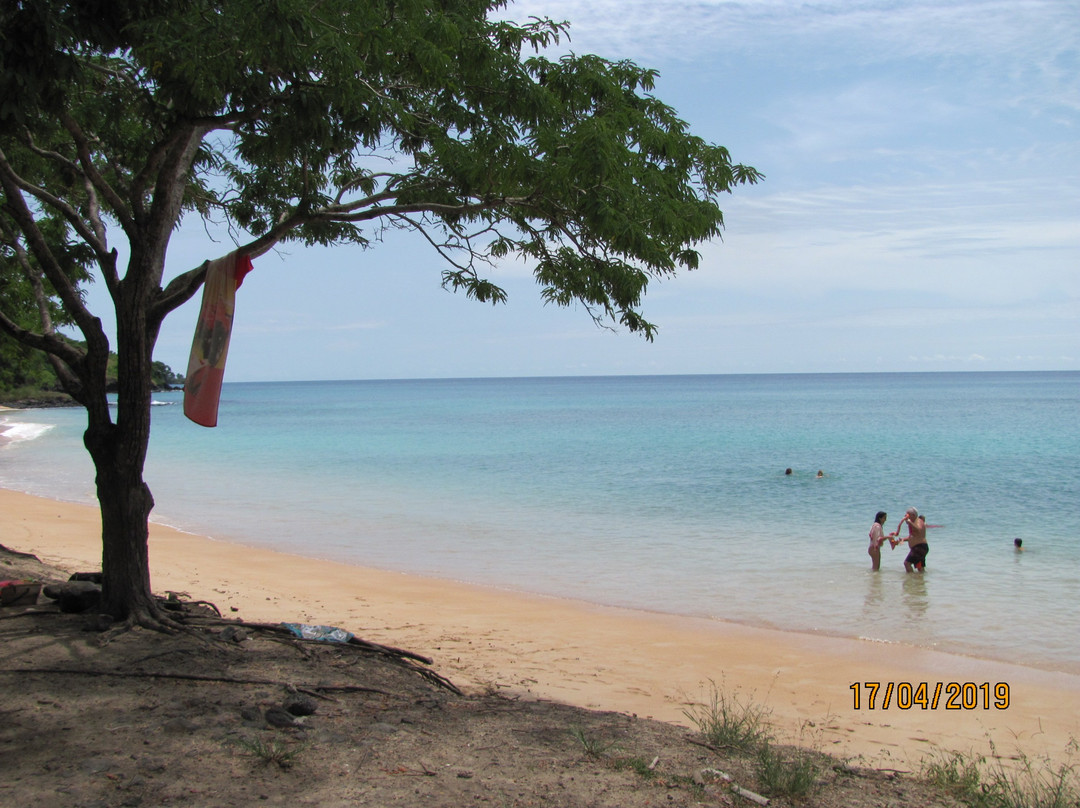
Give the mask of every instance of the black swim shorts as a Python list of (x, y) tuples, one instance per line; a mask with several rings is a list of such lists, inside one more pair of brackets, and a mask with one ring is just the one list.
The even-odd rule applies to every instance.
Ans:
[(925, 569), (925, 559), (929, 549), (927, 543), (921, 543), (911, 547), (910, 551), (905, 561), (906, 564), (911, 564), (917, 567), (921, 566)]

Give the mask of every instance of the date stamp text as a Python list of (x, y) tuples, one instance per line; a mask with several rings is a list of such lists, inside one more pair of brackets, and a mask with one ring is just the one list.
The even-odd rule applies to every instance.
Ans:
[(854, 709), (886, 710), (893, 706), (903, 710), (915, 708), (935, 710), (939, 709), (954, 710), (1004, 710), (1009, 707), (1010, 691), (1008, 683), (942, 682), (933, 683), (921, 682), (856, 682), (851, 685)]

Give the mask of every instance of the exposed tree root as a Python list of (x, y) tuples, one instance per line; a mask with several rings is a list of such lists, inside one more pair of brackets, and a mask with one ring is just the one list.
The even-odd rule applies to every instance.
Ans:
[[(209, 642), (205, 629), (210, 626), (240, 627), (266, 635), (266, 639), (290, 644), (309, 660), (311, 655), (304, 646), (324, 644), (320, 641), (301, 638), (280, 624), (258, 623), (224, 618), (214, 604), (206, 601), (185, 601), (170, 591), (168, 598), (158, 598), (133, 608), (126, 618), (110, 625), (102, 634), (99, 643), (103, 645), (136, 627), (171, 635), (184, 634), (198, 639), (203, 642)], [(460, 689), (449, 680), (427, 667), (433, 664), (433, 660), (417, 653), (360, 639), (354, 636), (345, 643), (334, 644), (339, 648), (378, 655), (415, 673), (439, 687), (462, 696)], [(169, 676), (168, 674), (133, 673), (110, 673), (91, 671), (82, 671), (90, 675)], [(26, 612), (9, 617), (22, 616), (26, 614), (56, 614), (51, 610), (38, 612)], [(75, 673), (79, 671), (56, 670), (39, 672)], [(316, 690), (326, 690), (326, 687), (312, 686)], [(263, 684), (279, 684), (274, 682), (259, 682)], [(174, 674), (171, 678), (186, 678)]]
[(171, 614), (159, 605), (159, 601), (155, 600), (148, 603), (141, 603), (131, 609), (127, 617), (116, 622), (104, 632), (101, 638), (101, 643), (106, 644), (118, 636), (136, 627), (171, 635), (182, 633), (189, 633), (196, 636), (181, 620), (177, 619), (178, 614)]
[(44, 616), (54, 615), (56, 612), (36, 609), (32, 606), (28, 606), (22, 611), (10, 613), (0, 614), (0, 620), (7, 620), (25, 617)]
[[(462, 695), (461, 691), (449, 680), (425, 666), (434, 664), (430, 658), (402, 649), (382, 645), (353, 637), (346, 643), (334, 644), (338, 647), (365, 653), (373, 653), (388, 659), (414, 672), (431, 682), (458, 695)], [(321, 641), (299, 638), (288, 629), (279, 624), (260, 623), (211, 617), (206, 615), (185, 615), (186, 620), (207, 624), (225, 626), (239, 626), (258, 632), (279, 636), (283, 635), (299, 648), (304, 644), (322, 644)]]
[(0, 672), (22, 674), (76, 675), (123, 678), (145, 678), (179, 680), (233, 684), (279, 686), (322, 697), (318, 691), (344, 693), (361, 692), (388, 696), (393, 695), (381, 689), (354, 685), (311, 684), (297, 686), (270, 679), (219, 676), (163, 672), (109, 671), (81, 668), (4, 668)]

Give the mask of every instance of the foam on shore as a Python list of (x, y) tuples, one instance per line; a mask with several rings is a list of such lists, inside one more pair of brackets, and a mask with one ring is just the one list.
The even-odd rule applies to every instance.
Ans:
[[(999, 755), (1023, 753), (1065, 760), (1070, 740), (1080, 737), (1080, 676), (954, 655), (904, 645), (767, 630), (713, 620), (664, 615), (533, 596), (313, 559), (204, 538), (152, 523), (150, 554), (154, 591), (174, 591), (215, 603), (223, 613), (253, 621), (334, 624), (374, 641), (405, 648), (432, 657), (437, 670), (465, 689), (484, 688), (689, 724), (684, 711), (691, 702), (707, 700), (712, 684), (769, 707), (780, 740), (818, 746), (824, 751), (882, 767), (913, 770), (935, 749), (988, 754), (992, 740)], [(58, 502), (0, 489), (0, 543), (69, 569), (100, 568), (100, 528), (97, 508)], [(971, 684), (1008, 685), (1009, 705), (1001, 710), (994, 699), (973, 709), (947, 709), (944, 697), (934, 709), (883, 707), (884, 688), (888, 683)], [(874, 709), (868, 707), (867, 683), (882, 684)], [(855, 683), (860, 683), (862, 704), (855, 710)]]
[(0, 422), (0, 440), (10, 442), (34, 440), (53, 428), (52, 424), (29, 423), (18, 423)]

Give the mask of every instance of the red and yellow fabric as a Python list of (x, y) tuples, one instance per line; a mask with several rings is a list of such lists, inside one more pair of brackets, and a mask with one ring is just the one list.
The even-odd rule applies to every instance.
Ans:
[(208, 427), (216, 427), (219, 402), (232, 326), (236, 292), (252, 265), (249, 256), (235, 252), (209, 263), (204, 285), (202, 303), (191, 350), (185, 381), (184, 412), (188, 418), (198, 424)]

